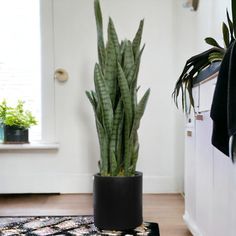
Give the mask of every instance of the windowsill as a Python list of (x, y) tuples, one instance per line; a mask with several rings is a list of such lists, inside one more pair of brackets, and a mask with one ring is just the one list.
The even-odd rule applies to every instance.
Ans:
[(34, 142), (27, 144), (0, 144), (0, 150), (55, 150), (59, 149), (59, 143), (47, 143), (37, 142), (33, 143)]

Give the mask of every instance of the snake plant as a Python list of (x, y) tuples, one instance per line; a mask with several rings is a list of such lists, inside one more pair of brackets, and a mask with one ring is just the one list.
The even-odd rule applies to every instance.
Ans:
[(141, 57), (145, 45), (141, 46), (141, 41), (144, 22), (141, 19), (137, 33), (132, 41), (128, 40), (119, 41), (112, 19), (109, 18), (108, 28), (107, 32), (108, 38), (105, 46), (103, 32), (103, 20), (99, 0), (94, 0), (94, 6), (97, 30), (97, 37), (98, 63), (95, 64), (94, 73), (94, 79), (95, 91), (86, 91), (86, 94), (93, 108), (100, 147), (100, 156), (99, 167), (101, 176), (133, 176), (135, 173), (139, 149), (138, 133), (137, 133), (150, 93), (150, 89), (147, 90), (139, 102), (137, 100), (137, 94), (139, 87), (137, 87), (137, 81)]
[(192, 89), (194, 80), (202, 70), (208, 67), (211, 63), (224, 60), (223, 59), (226, 51), (229, 47), (235, 40), (236, 36), (236, 0), (231, 0), (232, 10), (232, 17), (229, 16), (228, 10), (226, 10), (227, 23), (223, 22), (222, 25), (222, 32), (223, 36), (224, 46), (220, 46), (214, 38), (210, 37), (205, 38), (206, 43), (213, 47), (209, 49), (188, 59), (180, 76), (177, 81), (172, 95), (175, 103), (178, 108), (178, 98), (181, 93), (181, 98), (182, 108), (185, 113), (189, 113), (192, 106), (194, 109), (194, 102), (192, 93)]

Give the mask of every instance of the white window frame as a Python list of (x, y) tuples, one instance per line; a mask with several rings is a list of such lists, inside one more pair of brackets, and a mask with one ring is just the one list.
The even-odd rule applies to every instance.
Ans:
[[(55, 97), (55, 88), (54, 71), (55, 67), (54, 62), (54, 17), (53, 10), (54, 12), (53, 4), (53, 0), (40, 0), (40, 19), (41, 41), (41, 125), (42, 129), (41, 132), (41, 140), (36, 143), (11, 145), (0, 144), (0, 150), (19, 150), (24, 149), (28, 150), (49, 149), (59, 149), (59, 144), (57, 143), (56, 136)], [(43, 11), (43, 18), (42, 16)]]
[[(54, 70), (55, 66), (54, 65), (54, 25), (53, 16), (54, 18), (53, 11), (53, 0), (40, 0), (40, 16), (41, 38), (41, 97), (41, 101), (42, 107), (41, 112), (42, 120), (41, 118), (42, 126), (42, 143), (56, 143), (56, 126), (55, 121), (56, 123), (55, 114), (56, 114), (55, 109), (55, 89)], [(43, 18), (41, 16), (43, 11)]]

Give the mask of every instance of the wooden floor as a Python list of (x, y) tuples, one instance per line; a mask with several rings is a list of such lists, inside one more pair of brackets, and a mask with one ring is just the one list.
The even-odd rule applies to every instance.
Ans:
[[(0, 195), (0, 216), (10, 216), (43, 215), (88, 215), (92, 214), (92, 194), (75, 194), (71, 195), (67, 195)], [(191, 235), (184, 224), (182, 217), (184, 210), (184, 200), (182, 196), (177, 194), (163, 194), (161, 195), (144, 195), (143, 203), (144, 205), (144, 220), (147, 221), (158, 222), (160, 227), (161, 236), (191, 236)]]

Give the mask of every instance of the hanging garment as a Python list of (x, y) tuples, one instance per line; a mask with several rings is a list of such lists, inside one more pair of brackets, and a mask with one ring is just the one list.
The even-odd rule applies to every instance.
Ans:
[(234, 41), (227, 50), (225, 55), (222, 61), (220, 69), (214, 94), (213, 101), (211, 109), (211, 117), (213, 121), (213, 125), (212, 144), (218, 149), (226, 155), (232, 158), (233, 162), (235, 157), (234, 151), (236, 136), (236, 41)]

